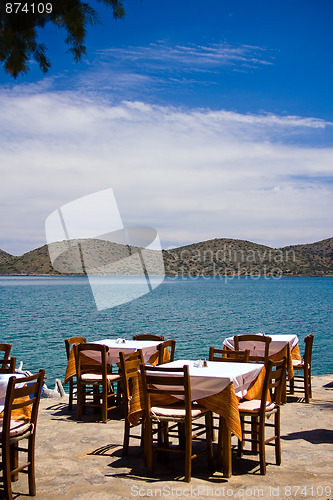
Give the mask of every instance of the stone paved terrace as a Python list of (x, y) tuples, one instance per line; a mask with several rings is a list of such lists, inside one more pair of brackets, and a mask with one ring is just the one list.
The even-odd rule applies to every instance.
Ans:
[[(96, 421), (96, 416), (88, 413), (83, 422), (75, 422), (74, 411), (69, 413), (66, 399), (42, 399), (38, 424), (36, 456), (37, 500), (55, 499), (68, 500), (92, 500), (134, 498), (211, 498), (318, 499), (333, 500), (333, 375), (313, 377), (313, 398), (310, 404), (306, 404), (297, 398), (289, 396), (288, 403), (282, 407), (281, 424), (282, 446), (282, 466), (274, 466), (274, 447), (267, 447), (267, 475), (260, 476), (257, 457), (247, 456), (239, 460), (234, 452), (233, 460), (233, 476), (229, 479), (223, 478), (221, 472), (208, 470), (205, 456), (193, 462), (191, 483), (182, 482), (182, 461), (173, 455), (169, 463), (157, 463), (154, 477), (148, 477), (143, 461), (143, 452), (139, 445), (139, 439), (132, 439), (128, 457), (122, 457), (123, 420), (121, 410), (116, 410), (107, 424)], [(20, 474), (19, 482), (13, 483), (14, 499), (29, 499), (26, 475)]]

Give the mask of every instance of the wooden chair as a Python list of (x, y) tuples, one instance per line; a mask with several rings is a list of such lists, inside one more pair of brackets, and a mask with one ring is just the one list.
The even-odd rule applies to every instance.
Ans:
[(209, 350), (209, 361), (233, 362), (242, 362), (246, 363), (249, 362), (249, 358), (250, 350), (239, 351), (241, 350), (233, 350), (219, 349), (211, 346)]
[[(249, 355), (250, 351), (248, 350), (243, 351), (235, 350), (220, 349), (213, 346), (211, 346), (209, 350), (209, 361), (226, 362), (241, 362), (245, 363), (249, 362)], [(213, 433), (213, 439), (214, 441), (215, 431), (216, 429), (219, 433), (220, 438), (221, 430), (221, 418), (213, 413), (212, 427)], [(222, 462), (221, 456), (219, 456), (218, 461), (218, 465), (221, 466)], [(219, 447), (223, 445), (219, 442)]]
[[(282, 361), (274, 362), (269, 360), (265, 368), (266, 371), (261, 400), (244, 400), (240, 402), (238, 407), (241, 421), (242, 433), (242, 441), (239, 441), (238, 448), (238, 455), (241, 457), (245, 451), (244, 446), (244, 442), (251, 442), (251, 450), (245, 452), (252, 454), (259, 454), (260, 458), (260, 473), (265, 475), (266, 471), (265, 444), (275, 446), (275, 457), (277, 466), (281, 464), (280, 420), (280, 406), (283, 387), (283, 382), (286, 376), (286, 357)], [(265, 427), (270, 427), (274, 429), (274, 435), (265, 439)], [(274, 423), (267, 423), (266, 418), (274, 416)], [(250, 438), (245, 437), (250, 434)], [(251, 428), (246, 427), (250, 424)]]
[(4, 354), (0, 356), (4, 358), (1, 360), (0, 361), (1, 366), (0, 367), (1, 369), (3, 362), (4, 364), (6, 360), (9, 359), (10, 354), (12, 346), (12, 344), (10, 343), (0, 343), (0, 353), (2, 353)]
[[(86, 343), (86, 338), (81, 336), (73, 336), (64, 340), (66, 349), (67, 361), (69, 360), (71, 349), (73, 345), (82, 343)], [(73, 401), (76, 400), (76, 395), (77, 385), (76, 378), (72, 377), (69, 382), (69, 407), (70, 411), (72, 409)]]
[[(290, 381), (290, 393), (293, 394), (295, 393), (295, 382), (301, 381), (303, 386), (303, 390), (305, 395), (305, 402), (309, 403), (310, 398), (312, 397), (311, 374), (311, 369), (312, 351), (314, 336), (313, 334), (310, 334), (304, 339), (305, 343), (305, 352), (303, 357), (303, 361), (292, 360), (295, 375)], [(301, 390), (297, 386), (297, 391)], [(298, 374), (302, 371), (302, 375)]]
[(175, 340), (170, 339), (163, 342), (157, 346), (158, 354), (159, 352), (158, 359), (158, 365), (163, 364), (174, 361), (175, 350), (176, 344), (176, 340)]
[[(170, 368), (159, 366), (156, 367), (146, 366), (142, 363), (140, 368), (142, 379), (142, 386), (144, 398), (144, 435), (145, 453), (148, 471), (149, 475), (153, 473), (153, 456), (155, 451), (172, 452), (183, 452), (185, 455), (185, 481), (190, 482), (191, 478), (191, 471), (192, 459), (204, 453), (207, 454), (209, 465), (213, 466), (212, 443), (211, 412), (195, 403), (191, 403), (191, 389), (190, 384), (189, 369), (187, 365), (182, 368)], [(192, 441), (198, 434), (192, 435), (192, 422), (202, 417), (205, 417), (205, 423), (206, 443), (205, 450), (193, 454), (192, 447)], [(180, 448), (174, 448), (169, 446), (168, 432), (168, 422), (175, 422), (184, 429), (184, 443), (180, 442)], [(156, 406), (152, 405), (151, 398), (155, 396), (169, 396), (174, 395), (182, 396), (185, 400), (170, 406)], [(160, 442), (155, 447), (153, 443), (153, 425), (158, 424), (164, 436), (164, 442)]]
[(249, 342), (253, 343), (254, 351), (263, 344), (266, 344), (260, 349), (264, 351), (264, 355), (251, 354), (250, 350), (249, 361), (250, 362), (264, 363), (267, 364), (269, 357), (269, 345), (271, 342), (272, 338), (267, 336), (261, 335), (253, 335), (234, 335), (234, 344), (235, 350), (244, 350), (249, 347), (245, 345), (240, 345), (244, 342)]
[[(122, 384), (123, 404), (125, 424), (123, 444), (123, 455), (128, 455), (128, 450), (130, 434), (130, 430), (133, 426), (129, 422), (128, 418), (130, 406), (130, 400), (132, 396), (133, 383), (133, 378), (138, 376), (138, 373), (140, 368), (140, 364), (144, 363), (143, 355), (141, 349), (133, 353), (127, 353), (119, 352), (120, 364), (120, 371), (122, 379), (121, 386)], [(141, 443), (143, 440), (142, 435), (141, 437)]]
[(9, 359), (1, 359), (0, 362), (0, 373), (4, 373), (15, 374), (16, 362), (16, 357), (12, 357)]
[[(3, 417), (0, 434), (1, 444), (1, 450), (0, 459), (3, 472), (4, 496), (6, 500), (13, 500), (11, 482), (16, 479), (19, 472), (28, 472), (29, 496), (36, 496), (35, 471), (35, 442), (37, 418), (41, 392), (45, 373), (44, 369), (31, 376), (17, 378), (14, 376), (10, 378), (8, 383)], [(18, 461), (20, 457), (19, 452), (27, 452), (27, 461), (23, 464)], [(19, 413), (26, 416), (23, 420), (15, 419), (15, 414)], [(27, 439), (27, 447), (18, 446), (23, 439)]]
[(164, 341), (164, 336), (161, 336), (153, 334), (139, 334), (134, 336), (133, 335), (133, 340), (139, 340), (156, 341)]
[[(82, 420), (82, 410), (88, 406), (101, 409), (102, 421), (106, 424), (108, 411), (116, 407), (115, 400), (116, 394), (112, 384), (121, 380), (120, 374), (116, 374), (108, 373), (108, 366), (106, 360), (106, 354), (109, 349), (106, 345), (87, 343), (81, 343), (73, 346), (75, 356), (77, 380), (77, 401), (76, 412), (77, 420)], [(109, 406), (108, 400), (113, 399), (113, 403)], [(91, 400), (91, 387), (93, 391), (93, 400)], [(89, 400), (86, 399), (89, 395)]]

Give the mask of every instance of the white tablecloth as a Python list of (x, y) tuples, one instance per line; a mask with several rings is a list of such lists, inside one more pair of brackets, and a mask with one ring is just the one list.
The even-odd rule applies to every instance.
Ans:
[[(5, 373), (7, 374), (0, 374), (0, 414), (4, 409), (4, 407), (7, 389), (8, 384), (10, 377), (12, 377), (16, 375), (14, 374), (9, 374)], [(16, 385), (16, 387), (20, 387), (24, 384), (18, 384), (20, 385)], [(19, 377), (20, 376), (16, 377), (19, 378)]]
[[(269, 351), (270, 356), (280, 351), (289, 343), (291, 351), (299, 342), (297, 335), (282, 335), (272, 335), (264, 334), (272, 339), (270, 344)], [(250, 355), (263, 356), (265, 351), (264, 344), (259, 342), (255, 345), (250, 341), (245, 341), (240, 343), (240, 350), (250, 349)], [(234, 341), (233, 337), (229, 337), (223, 341), (223, 345), (230, 349), (234, 349)]]
[(207, 361), (207, 367), (195, 367), (196, 361), (190, 360), (177, 360), (164, 365), (169, 368), (178, 368), (188, 364), (191, 384), (191, 399), (195, 400), (218, 394), (232, 382), (237, 396), (241, 398), (245, 396), (250, 385), (257, 378), (263, 367), (263, 365), (251, 363), (231, 363), (215, 361)]
[[(136, 350), (141, 349), (144, 357), (144, 362), (147, 362), (152, 355), (156, 352), (158, 345), (162, 343), (161, 341), (151, 341), (127, 340), (123, 343), (117, 342), (117, 339), (104, 339), (93, 343), (106, 345), (109, 349), (107, 356), (107, 362), (110, 364), (115, 364), (119, 362), (119, 352), (128, 353), (138, 351)], [(86, 351), (85, 353), (87, 356), (88, 354)]]

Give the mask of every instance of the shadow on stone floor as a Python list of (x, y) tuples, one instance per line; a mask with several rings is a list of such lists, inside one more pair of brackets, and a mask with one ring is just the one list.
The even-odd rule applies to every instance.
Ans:
[(313, 430), (294, 432), (289, 434), (281, 437), (281, 439), (286, 440), (293, 440), (302, 439), (307, 441), (313, 444), (321, 444), (326, 443), (333, 444), (333, 430), (323, 429), (311, 429)]

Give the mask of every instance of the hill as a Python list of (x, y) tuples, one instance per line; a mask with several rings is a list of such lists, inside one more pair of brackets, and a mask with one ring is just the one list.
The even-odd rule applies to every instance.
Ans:
[(333, 238), (329, 238), (321, 241), (309, 244), (298, 245), (288, 246), (283, 250), (294, 250), (298, 254), (302, 254), (305, 259), (309, 258), (309, 265), (321, 270), (323, 266), (327, 266), (328, 269), (332, 266), (333, 254)]
[(0, 260), (0, 275), (19, 275), (48, 274), (60, 274), (53, 270), (51, 265), (47, 245), (45, 245), (36, 249), (26, 253), (21, 256), (9, 256), (9, 258), (5, 260)]
[(0, 264), (5, 263), (3, 262), (7, 262), (14, 257), (11, 256), (11, 255), (4, 251), (0, 249)]
[[(93, 275), (130, 275), (135, 276), (141, 274), (142, 268), (140, 258), (134, 257), (140, 250), (144, 250), (138, 247), (125, 245), (108, 241), (95, 239), (86, 239), (82, 240), (72, 240), (53, 243), (49, 247), (46, 245), (26, 253), (18, 257), (10, 256), (10, 258), (0, 263), (0, 275), (86, 275), (86, 269), (94, 270)], [(157, 257), (161, 255), (153, 251), (145, 250), (145, 257), (149, 256), (150, 265), (156, 269), (160, 269), (160, 272), (155, 274), (163, 274), (163, 270), (159, 264)], [(53, 268), (50, 259), (50, 254), (52, 256)], [(134, 255), (132, 259), (127, 258)]]
[[(293, 276), (333, 276), (333, 238), (326, 239), (318, 242), (301, 245), (292, 245), (277, 249), (243, 240), (220, 238), (192, 244), (169, 250), (162, 250), (166, 276), (173, 276)], [(63, 242), (55, 243), (51, 249), (55, 264), (55, 270), (51, 265), (47, 244), (16, 258), (0, 249), (0, 275), (55, 275), (59, 274), (72, 275), (84, 275), (86, 270), (82, 266), (82, 248), (85, 256), (84, 264), (90, 268), (95, 268), (108, 266), (109, 273), (115, 275), (124, 273), (121, 267), (121, 260), (139, 251), (139, 247), (130, 247), (101, 240), (79, 240), (80, 246), (75, 242)], [(136, 275), (139, 268), (133, 265), (131, 269), (126, 269), (126, 274)], [(157, 253), (151, 250), (149, 257), (157, 262)]]
[(277, 249), (243, 240), (225, 239), (214, 239), (181, 247), (164, 252), (164, 258), (166, 273), (170, 275), (215, 276), (258, 276), (274, 276), (281, 275), (294, 276), (299, 275), (310, 276), (333, 276), (333, 238), (312, 244), (290, 246)]

